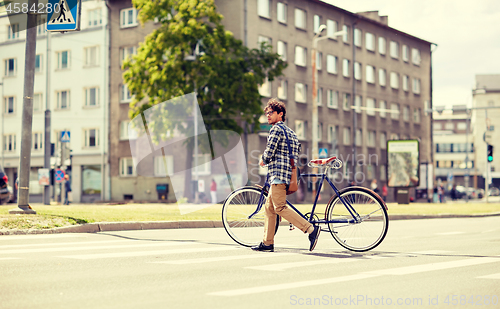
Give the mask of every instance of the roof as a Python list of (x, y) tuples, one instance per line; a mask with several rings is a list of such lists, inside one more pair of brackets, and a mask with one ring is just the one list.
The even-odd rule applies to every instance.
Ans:
[(475, 80), (475, 89), (497, 90), (499, 90), (500, 88), (500, 74), (485, 74), (483, 75), (476, 75)]

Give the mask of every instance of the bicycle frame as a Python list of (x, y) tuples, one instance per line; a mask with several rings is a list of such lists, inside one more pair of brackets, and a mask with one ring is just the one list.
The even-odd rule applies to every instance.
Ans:
[[(359, 223), (361, 220), (360, 216), (348, 201), (341, 197), (338, 189), (328, 177), (325, 170), (325, 173), (321, 174), (301, 174), (299, 178), (319, 177), (321, 178), (312, 207), (311, 214), (308, 218), (303, 214), (287, 200), (286, 201), (287, 205), (289, 206), (303, 218), (314, 224), (342, 223)], [(314, 220), (314, 215), (318, 200), (321, 189), (325, 180), (326, 180), (335, 193), (351, 215), (352, 219), (334, 220)], [(261, 209), (263, 205), (265, 200), (264, 195), (264, 191), (271, 186), (268, 181), (269, 177), (267, 175), (261, 194), (259, 198), (258, 205), (255, 211), (247, 218), (249, 219), (258, 213)]]

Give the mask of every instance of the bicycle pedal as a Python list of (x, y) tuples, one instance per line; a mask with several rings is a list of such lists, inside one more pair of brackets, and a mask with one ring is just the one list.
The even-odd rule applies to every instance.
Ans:
[(290, 224), (289, 226), (289, 230), (291, 231), (295, 229), (296, 228), (292, 225), (294, 224)]

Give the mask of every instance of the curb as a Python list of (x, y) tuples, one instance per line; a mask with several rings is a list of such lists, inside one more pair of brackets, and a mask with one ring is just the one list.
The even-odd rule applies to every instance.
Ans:
[[(0, 235), (54, 234), (63, 233), (91, 233), (117, 231), (138, 230), (165, 229), (200, 228), (220, 228), (224, 226), (221, 221), (151, 221), (147, 222), (105, 222), (84, 224), (50, 229), (42, 230), (8, 230), (0, 231)], [(489, 217), (500, 216), (500, 213), (492, 213), (490, 214), (462, 215), (456, 214), (430, 215), (389, 215), (389, 221), (398, 220), (431, 219), (454, 218), (470, 218)], [(279, 225), (289, 225), (288, 221), (283, 221)]]

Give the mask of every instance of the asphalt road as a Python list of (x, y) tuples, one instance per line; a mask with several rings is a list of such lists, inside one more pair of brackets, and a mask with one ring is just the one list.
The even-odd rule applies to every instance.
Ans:
[(291, 232), (281, 226), (276, 237), (276, 253), (260, 253), (235, 245), (222, 228), (131, 231), (84, 234), (18, 235), (0, 237), (0, 308), (286, 308), (380, 307), (423, 308), (500, 308), (500, 217), (446, 219), (402, 220), (390, 222), (388, 235), (382, 244), (374, 250), (363, 253), (349, 252), (340, 247), (327, 232), (322, 233), (316, 250), (310, 254), (306, 236), (296, 229)]

